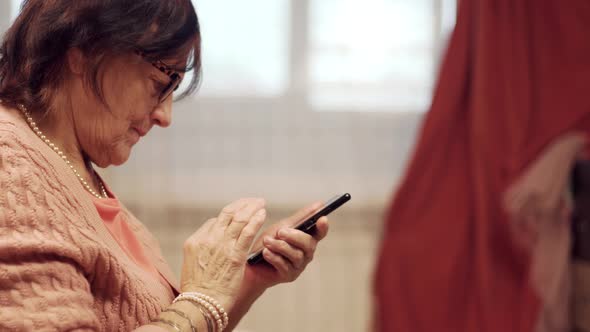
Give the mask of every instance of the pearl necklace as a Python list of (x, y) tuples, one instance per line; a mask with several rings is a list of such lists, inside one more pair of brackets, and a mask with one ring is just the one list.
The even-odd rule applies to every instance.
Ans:
[(32, 117), (30, 113), (22, 103), (19, 107), (22, 113), (24, 114), (29, 126), (39, 137), (42, 140), (61, 157), (74, 173), (85, 188), (94, 196), (99, 199), (108, 198), (108, 195), (104, 186), (101, 180), (99, 178), (99, 183), (100, 189), (102, 196), (97, 193), (92, 189), (88, 183), (73, 166), (65, 154), (53, 143), (49, 140), (37, 126)]

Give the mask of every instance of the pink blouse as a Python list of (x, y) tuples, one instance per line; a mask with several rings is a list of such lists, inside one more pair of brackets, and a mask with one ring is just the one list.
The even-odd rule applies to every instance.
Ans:
[(122, 208), (118, 200), (110, 190), (106, 188), (109, 198), (101, 199), (93, 198), (94, 204), (100, 216), (108, 230), (119, 245), (128, 256), (140, 267), (162, 283), (167, 287), (170, 287), (169, 283), (165, 280), (144, 251), (143, 247), (128, 224), (126, 218), (126, 214), (122, 212)]

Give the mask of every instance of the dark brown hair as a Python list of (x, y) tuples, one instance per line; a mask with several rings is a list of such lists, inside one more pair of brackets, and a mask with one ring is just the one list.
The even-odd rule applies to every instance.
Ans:
[(33, 111), (47, 110), (54, 92), (63, 81), (67, 64), (66, 53), (73, 48), (79, 49), (92, 61), (87, 69), (86, 82), (100, 99), (104, 101), (100, 81), (100, 65), (110, 56), (139, 51), (149, 60), (153, 61), (157, 60), (184, 57), (188, 52), (189, 58), (180, 60), (173, 68), (179, 71), (194, 71), (191, 82), (178, 99), (185, 97), (198, 89), (201, 73), (201, 40), (199, 22), (191, 0), (25, 0), (21, 7), (21, 12), (4, 36), (0, 50), (0, 98), (3, 104), (14, 107), (21, 102)]

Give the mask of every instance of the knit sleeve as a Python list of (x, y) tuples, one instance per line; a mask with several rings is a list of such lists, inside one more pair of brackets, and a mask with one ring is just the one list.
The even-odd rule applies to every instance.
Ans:
[(0, 330), (21, 331), (54, 330), (83, 330), (94, 331), (99, 330), (99, 322), (92, 308), (93, 300), (87, 280), (74, 265), (68, 262), (59, 262), (60, 258), (36, 257), (16, 254), (11, 257), (2, 253), (0, 267), (0, 304), (3, 308), (0, 312)]
[(52, 189), (40, 170), (27, 156), (27, 149), (13, 140), (6, 139), (6, 135), (0, 135), (0, 309), (0, 330), (21, 331), (52, 330), (86, 330), (90, 331), (99, 330), (100, 323), (93, 309), (94, 300), (90, 288), (90, 284), (78, 263), (83, 255), (73, 239), (76, 235), (69, 232), (62, 214), (56, 209), (50, 208), (50, 202), (55, 199), (50, 193)]
[[(114, 267), (98, 263), (97, 256), (102, 255), (97, 250), (94, 233), (91, 227), (82, 227), (86, 222), (76, 210), (72, 195), (65, 195), (68, 189), (61, 182), (50, 164), (38, 150), (19, 139), (12, 129), (0, 128), (0, 331), (97, 331), (114, 330), (113, 322), (104, 321), (108, 315), (101, 314), (101, 310), (107, 310), (112, 316), (113, 310), (120, 311), (122, 319), (129, 314), (129, 306), (111, 303), (109, 299), (94, 297), (92, 289), (97, 282), (95, 277)], [(166, 332), (162, 327), (148, 324), (137, 329), (143, 332)], [(109, 281), (101, 280), (101, 287), (108, 287), (103, 283)], [(119, 326), (120, 330), (128, 327)]]
[[(44, 250), (42, 237), (37, 238), (37, 243), (32, 239), (17, 233), (10, 234), (6, 226), (8, 221), (4, 213), (0, 213), (0, 279), (0, 331), (103, 331), (101, 323), (93, 309), (93, 299), (88, 281), (75, 263), (48, 250)], [(149, 324), (138, 328), (136, 332), (167, 332), (161, 327)], [(29, 246), (36, 246), (37, 250), (23, 250), (16, 242), (22, 240), (27, 241)], [(0, 209), (5, 212), (6, 206), (0, 204)]]

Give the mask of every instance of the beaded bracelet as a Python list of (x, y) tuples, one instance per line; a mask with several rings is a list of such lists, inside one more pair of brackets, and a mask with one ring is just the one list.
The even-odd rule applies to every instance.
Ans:
[(206, 301), (200, 298), (189, 295), (184, 296), (179, 296), (172, 302), (175, 303), (181, 301), (188, 301), (194, 304), (200, 308), (204, 308), (208, 312), (210, 316), (213, 316), (213, 321), (217, 324), (215, 324), (217, 328), (216, 331), (219, 332), (223, 331), (224, 327), (221, 317), (214, 306), (213, 306)]
[(213, 319), (211, 315), (208, 311), (204, 310), (204, 306), (200, 303), (192, 299), (186, 298), (181, 298), (174, 302), (179, 302), (184, 301), (188, 302), (192, 305), (196, 307), (201, 313), (203, 315), (207, 325), (207, 328), (208, 332), (215, 332), (214, 327)]
[(187, 320), (189, 322), (191, 329), (192, 332), (198, 332), (195, 327), (192, 321), (188, 315), (181, 311), (173, 308), (169, 308), (163, 311), (164, 312), (172, 312)]
[(219, 312), (222, 315), (223, 319), (223, 327), (224, 329), (228, 326), (229, 322), (229, 317), (227, 313), (220, 303), (214, 299), (204, 294), (196, 292), (189, 292), (186, 294), (192, 294), (196, 296), (200, 297), (204, 299), (214, 306)]
[(183, 292), (176, 298), (189, 297), (195, 297), (202, 300), (206, 301), (210, 305), (214, 307), (220, 317), (214, 314), (215, 319), (217, 320), (221, 317), (223, 320), (222, 325), (222, 329), (224, 329), (228, 326), (229, 322), (229, 318), (227, 313), (218, 301), (205, 294), (197, 292)]
[(210, 315), (200, 306), (199, 305), (199, 309), (201, 313), (204, 317), (206, 321), (207, 325), (208, 332), (214, 332), (212, 319)]

